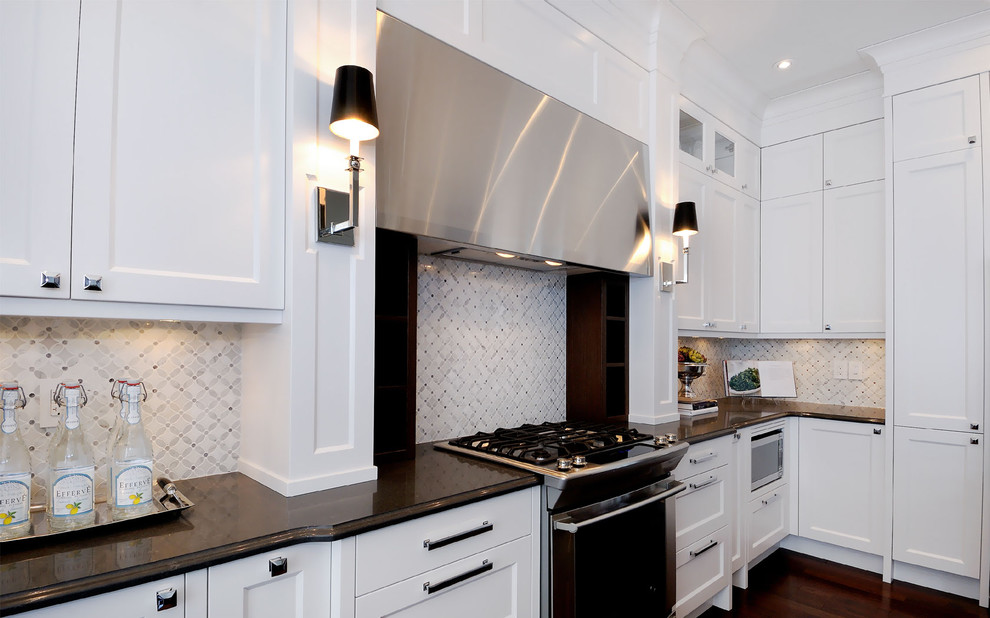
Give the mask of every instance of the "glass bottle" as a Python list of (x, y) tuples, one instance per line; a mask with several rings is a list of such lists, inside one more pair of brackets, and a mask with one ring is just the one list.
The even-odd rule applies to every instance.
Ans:
[(16, 381), (0, 383), (0, 399), (2, 399), (2, 424), (0, 424), (0, 539), (14, 538), (27, 533), (30, 527), (31, 471), (29, 451), (22, 439), (16, 420), (16, 409), (24, 407), (26, 401), (23, 390)]
[[(132, 380), (122, 378), (114, 380), (111, 390), (111, 399), (119, 400), (120, 404), (118, 413), (114, 418), (114, 423), (111, 429), (110, 436), (106, 449), (107, 453), (108, 471), (109, 469), (109, 463), (112, 462), (112, 455), (113, 447), (116, 442), (119, 433), (125, 422), (127, 414), (127, 403), (124, 395), (127, 382)], [(112, 476), (107, 486), (109, 492), (112, 485)]]
[(110, 458), (110, 481), (108, 502), (113, 519), (125, 519), (155, 512), (156, 511), (152, 498), (153, 476), (153, 447), (142, 422), (141, 413), (141, 405), (147, 398), (147, 392), (141, 380), (128, 380), (121, 388), (120, 397), (126, 408), (126, 416), (113, 442)]
[(88, 401), (85, 391), (80, 383), (63, 382), (56, 387), (55, 402), (65, 408), (58, 432), (49, 452), (50, 475), (49, 482), (48, 516), (50, 530), (67, 530), (91, 525), (95, 522), (94, 493), (95, 461), (91, 446), (86, 442), (80, 422), (79, 411)]

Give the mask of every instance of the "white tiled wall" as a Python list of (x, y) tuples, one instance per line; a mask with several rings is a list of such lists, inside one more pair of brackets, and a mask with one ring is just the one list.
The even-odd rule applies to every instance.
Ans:
[(0, 381), (16, 380), (34, 397), (18, 419), (21, 433), (30, 450), (35, 475), (33, 503), (45, 503), (46, 456), (54, 431), (41, 428), (37, 421), (39, 398), (47, 398), (49, 394), (40, 392), (41, 381), (82, 379), (90, 400), (80, 416), (87, 436), (91, 441), (98, 464), (97, 498), (105, 494), (107, 439), (120, 403), (115, 406), (109, 395), (112, 380), (118, 377), (143, 378), (149, 393), (143, 417), (155, 447), (156, 474), (178, 479), (236, 471), (240, 438), (241, 344), (240, 327), (232, 324), (178, 323), (83, 319), (0, 317)]
[(565, 420), (566, 309), (566, 276), (548, 273), (421, 255), (418, 264), (416, 441), (422, 443), (527, 423)]
[[(845, 339), (817, 340), (685, 338), (679, 340), (680, 344), (694, 348), (706, 355), (709, 365), (704, 376), (693, 382), (692, 387), (700, 398), (725, 397), (723, 360), (776, 360), (793, 362), (797, 401), (817, 403), (872, 407), (883, 407), (885, 403), (885, 342), (881, 340), (849, 340)], [(864, 376), (863, 380), (833, 379), (832, 361), (837, 359), (863, 362)]]

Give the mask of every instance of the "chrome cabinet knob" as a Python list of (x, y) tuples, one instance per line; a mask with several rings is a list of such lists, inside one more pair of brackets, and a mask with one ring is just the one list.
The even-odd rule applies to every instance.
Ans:
[(41, 282), (40, 287), (45, 288), (60, 288), (60, 273), (51, 273), (47, 271), (43, 271), (41, 274)]
[(269, 560), (269, 570), (272, 578), (284, 574), (287, 572), (287, 558), (280, 557)]
[(158, 612), (178, 607), (178, 597), (177, 590), (173, 588), (168, 588), (168, 589), (156, 592), (156, 607)]
[(830, 324), (825, 324), (824, 329), (826, 331), (830, 331), (832, 328)]
[(971, 444), (974, 445), (978, 445), (979, 443), (979, 438), (971, 438)]
[(880, 435), (881, 433), (881, 429), (877, 428), (875, 428), (874, 427), (873, 432), (876, 435)]
[(83, 290), (102, 291), (102, 276), (96, 275), (84, 275), (84, 281)]
[(968, 137), (968, 143), (972, 145), (972, 144), (976, 144), (977, 140), (977, 136), (976, 135), (972, 135)]
[(978, 424), (980, 423), (972, 423), (971, 426), (971, 430), (979, 430), (980, 425)]
[(825, 180), (825, 186), (832, 186), (832, 181), (830, 180)]

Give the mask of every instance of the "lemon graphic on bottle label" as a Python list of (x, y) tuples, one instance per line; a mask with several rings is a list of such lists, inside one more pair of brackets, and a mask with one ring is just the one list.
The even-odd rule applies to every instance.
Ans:
[(143, 496), (143, 493), (134, 493), (136, 494), (132, 494), (128, 497), (132, 500), (132, 504), (138, 504), (141, 500)]
[(2, 519), (2, 525), (7, 525), (11, 524), (17, 512), (12, 510), (8, 512), (1, 515)]
[(71, 504), (67, 504), (66, 507), (69, 511), (69, 515), (73, 515), (77, 514), (81, 506), (81, 502), (76, 502)]

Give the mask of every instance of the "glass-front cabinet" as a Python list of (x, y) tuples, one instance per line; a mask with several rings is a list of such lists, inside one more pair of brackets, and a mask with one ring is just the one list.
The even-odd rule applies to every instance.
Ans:
[(679, 145), (681, 152), (681, 161), (688, 166), (710, 175), (727, 185), (755, 198), (759, 198), (760, 158), (759, 148), (719, 121), (713, 116), (682, 96), (679, 118)]

